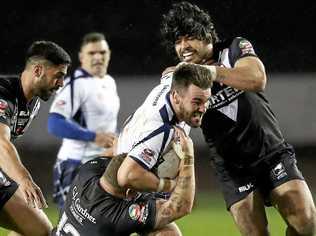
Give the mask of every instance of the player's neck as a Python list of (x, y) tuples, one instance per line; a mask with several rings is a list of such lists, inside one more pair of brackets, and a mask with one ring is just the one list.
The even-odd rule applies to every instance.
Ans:
[(27, 102), (31, 101), (34, 96), (33, 91), (33, 80), (31, 79), (28, 71), (24, 70), (21, 75), (21, 84), (24, 95), (27, 101)]

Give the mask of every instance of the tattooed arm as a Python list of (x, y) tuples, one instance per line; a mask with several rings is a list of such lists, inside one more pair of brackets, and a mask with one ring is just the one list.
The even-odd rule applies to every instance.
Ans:
[[(156, 203), (156, 220), (155, 229), (160, 228), (170, 223), (175, 220), (184, 216), (190, 213), (192, 209), (195, 193), (195, 183), (194, 160), (194, 156), (193, 145), (192, 140), (181, 131), (176, 129), (180, 139), (180, 143), (182, 148), (182, 153), (180, 154), (182, 158), (178, 178), (175, 188), (170, 197), (167, 201), (163, 200), (158, 200)], [(178, 151), (175, 152), (179, 153)]]

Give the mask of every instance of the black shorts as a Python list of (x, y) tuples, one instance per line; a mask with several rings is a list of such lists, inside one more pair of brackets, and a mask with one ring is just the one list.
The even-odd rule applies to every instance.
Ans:
[(18, 184), (7, 176), (0, 168), (0, 209), (2, 209), (6, 202), (11, 198), (18, 188)]
[(242, 168), (228, 165), (223, 162), (219, 163), (214, 163), (216, 176), (220, 184), (228, 211), (233, 204), (247, 197), (252, 192), (255, 190), (259, 190), (261, 192), (267, 206), (271, 206), (270, 198), (269, 196), (271, 191), (278, 186), (293, 179), (299, 179), (304, 180), (303, 176), (296, 164), (295, 153), (287, 150), (274, 156), (268, 160), (262, 160), (254, 166)]
[(100, 184), (100, 180), (111, 159), (98, 157), (80, 166), (79, 170), (70, 187), (62, 214), (58, 224), (56, 235), (68, 235), (67, 231), (71, 230), (76, 233), (73, 235), (91, 235), (96, 236), (107, 235), (120, 236), (129, 235), (134, 232), (145, 233), (154, 229), (156, 218), (156, 197), (152, 194), (141, 194), (131, 199), (124, 199), (116, 197), (104, 190)]

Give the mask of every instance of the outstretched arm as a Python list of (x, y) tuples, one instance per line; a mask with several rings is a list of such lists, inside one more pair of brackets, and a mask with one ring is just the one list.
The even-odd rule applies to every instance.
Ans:
[(108, 148), (113, 146), (113, 142), (116, 140), (116, 135), (110, 132), (104, 133), (106, 132), (94, 132), (82, 127), (78, 124), (66, 118), (60, 114), (56, 113), (50, 113), (48, 119), (48, 132), (53, 135), (57, 137), (64, 138), (79, 140), (89, 142), (95, 142), (99, 146)]
[(4, 124), (0, 123), (0, 166), (3, 171), (11, 178), (18, 183), (21, 190), (27, 203), (34, 207), (42, 208), (47, 207), (47, 205), (43, 195), (40, 189), (34, 182), (29, 172), (24, 166), (20, 160), (18, 153), (16, 149), (10, 140), (10, 130), (8, 126)]
[(216, 76), (215, 81), (240, 90), (257, 92), (265, 90), (266, 80), (266, 75), (264, 66), (260, 59), (256, 57), (245, 57), (238, 60), (233, 68), (228, 68), (216, 66)]

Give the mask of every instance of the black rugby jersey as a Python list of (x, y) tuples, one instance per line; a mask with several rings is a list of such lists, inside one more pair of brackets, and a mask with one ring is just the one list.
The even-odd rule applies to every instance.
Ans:
[(28, 103), (24, 95), (22, 87), (20, 78), (17, 76), (1, 76), (0, 79), (0, 122), (5, 124), (9, 126), (11, 131), (11, 140), (13, 140), (22, 135), (23, 135), (26, 130), (29, 126), (31, 122), (38, 113), (40, 107), (40, 103), (39, 98), (35, 97)]
[[(252, 92), (242, 91), (217, 83), (213, 83), (212, 94), (210, 101), (210, 106), (203, 118), (201, 127), (206, 141), (211, 149), (212, 157), (217, 161), (221, 163), (224, 159), (226, 163), (238, 166), (252, 165), (263, 159), (271, 157), (276, 153), (286, 149), (289, 147), (285, 142), (278, 123), (263, 92)], [(213, 58), (222, 66), (229, 68), (233, 68), (237, 60), (243, 57), (250, 56), (256, 56), (255, 52), (250, 42), (243, 38), (238, 37), (230, 40), (224, 41), (214, 45), (214, 54)]]
[(99, 181), (111, 159), (107, 158), (98, 157), (89, 161), (81, 166), (77, 175), (72, 184), (67, 197), (61, 218), (53, 235), (60, 236), (72, 235), (93, 236), (105, 235), (114, 236), (125, 236), (129, 235), (133, 232), (141, 232), (144, 230), (152, 230), (155, 222), (155, 210), (155, 201), (136, 201), (118, 198), (108, 193), (100, 186)]

